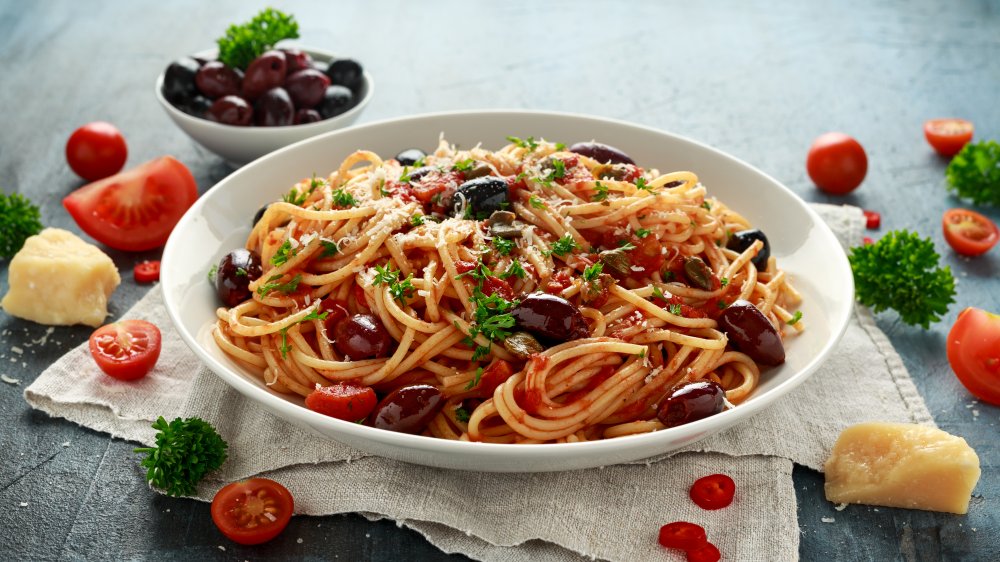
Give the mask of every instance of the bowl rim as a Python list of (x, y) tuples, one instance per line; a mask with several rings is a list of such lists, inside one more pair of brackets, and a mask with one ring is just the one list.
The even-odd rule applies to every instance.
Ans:
[[(180, 110), (168, 101), (163, 94), (162, 89), (166, 70), (166, 66), (157, 77), (154, 87), (156, 98), (172, 118), (194, 126), (202, 126), (222, 132), (237, 132), (250, 135), (263, 136), (280, 132), (300, 131), (305, 132), (314, 131), (318, 134), (321, 131), (327, 130), (330, 126), (357, 114), (369, 103), (374, 92), (374, 81), (366, 68), (363, 68), (363, 77), (365, 84), (365, 94), (354, 107), (343, 113), (330, 118), (307, 124), (265, 127), (249, 126), (238, 126), (219, 123), (206, 119), (195, 117)], [(327, 61), (334, 60), (338, 56), (329, 51), (296, 44), (277, 48), (294, 47), (307, 53), (311, 56), (317, 56)], [(202, 56), (216, 56), (217, 48), (210, 48), (185, 56), (189, 57)]]
[[(353, 439), (375, 441), (373, 448), (388, 448), (438, 454), (474, 454), (480, 458), (503, 458), (509, 465), (511, 457), (530, 462), (596, 455), (603, 451), (611, 453), (649, 448), (651, 454), (635, 458), (643, 459), (662, 454), (663, 450), (655, 445), (663, 441), (687, 439), (691, 443), (740, 423), (772, 405), (810, 377), (828, 358), (845, 333), (854, 310), (854, 285), (852, 275), (843, 277), (844, 305), (830, 314), (830, 338), (810, 361), (791, 376), (767, 392), (768, 399), (749, 401), (715, 415), (683, 425), (653, 432), (582, 442), (533, 444), (529, 446), (450, 440), (383, 430), (329, 417), (296, 404), (261, 387), (223, 364), (201, 347), (197, 334), (185, 330), (178, 303), (164, 297), (168, 315), (187, 345), (210, 370), (234, 389), (293, 424), (313, 428), (322, 427), (325, 438), (338, 441), (332, 434), (342, 433)], [(212, 189), (239, 180), (243, 174), (253, 174), (255, 166), (295, 150), (306, 143), (323, 142), (330, 137), (353, 134), (360, 130), (440, 119), (514, 115), (528, 117), (586, 120), (592, 123), (637, 129), (694, 145), (712, 153), (717, 157), (735, 162), (788, 194), (829, 243), (841, 249), (838, 238), (817, 212), (789, 188), (768, 174), (739, 158), (699, 141), (652, 127), (617, 119), (568, 112), (516, 109), (480, 109), (436, 112), (389, 118), (335, 130), (299, 141), (272, 152), (235, 171), (215, 184)], [(166, 287), (173, 284), (169, 263), (184, 259), (177, 249), (179, 234), (200, 215), (208, 198), (200, 197), (178, 223), (165, 246), (162, 258), (165, 267), (162, 282)], [(845, 252), (838, 252), (831, 258), (839, 263), (838, 270), (849, 274), (850, 268)], [(555, 466), (550, 468), (527, 468), (519, 472), (536, 472), (568, 469)], [(475, 469), (488, 472), (498, 470), (483, 466)], [(677, 449), (669, 448), (668, 455)]]

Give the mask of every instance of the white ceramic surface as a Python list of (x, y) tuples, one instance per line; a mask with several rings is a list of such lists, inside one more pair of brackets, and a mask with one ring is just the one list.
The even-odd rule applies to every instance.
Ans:
[[(370, 101), (374, 91), (374, 83), (368, 72), (364, 71), (364, 84), (361, 89), (361, 99), (356, 105), (341, 115), (309, 124), (278, 127), (241, 127), (226, 125), (195, 117), (181, 111), (167, 101), (162, 92), (165, 71), (158, 76), (155, 87), (156, 97), (170, 118), (187, 134), (202, 146), (236, 166), (240, 166), (275, 150), (312, 137), (349, 126), (355, 122), (364, 108)], [(318, 61), (327, 62), (335, 57), (334, 53), (295, 45)], [(206, 50), (193, 55), (208, 58), (215, 58), (216, 50)]]
[[(396, 459), (431, 466), (482, 471), (527, 472), (581, 469), (647, 458), (689, 444), (744, 420), (782, 397), (812, 374), (829, 354), (847, 326), (853, 304), (853, 281), (847, 259), (833, 233), (803, 201), (778, 182), (742, 161), (694, 141), (638, 125), (583, 116), (523, 111), (481, 111), (434, 114), (385, 121), (329, 133), (279, 150), (233, 173), (208, 191), (179, 222), (165, 247), (161, 280), (168, 312), (188, 346), (225, 382), (280, 417), (361, 450)], [(458, 442), (384, 431), (326, 417), (303, 407), (301, 399), (272, 392), (217, 349), (209, 335), (218, 301), (205, 273), (229, 251), (243, 245), (255, 212), (262, 204), (273, 201), (304, 177), (332, 172), (354, 150), (365, 147), (387, 158), (408, 147), (435, 148), (440, 133), (462, 148), (481, 143), (488, 148), (499, 148), (507, 135), (530, 136), (568, 143), (596, 139), (624, 150), (641, 165), (666, 171), (684, 169), (696, 172), (709, 191), (767, 233), (775, 256), (805, 297), (801, 308), (808, 330), (788, 342), (786, 364), (764, 372), (761, 384), (753, 396), (736, 408), (693, 423), (655, 433), (587, 443), (536, 445), (508, 445)]]

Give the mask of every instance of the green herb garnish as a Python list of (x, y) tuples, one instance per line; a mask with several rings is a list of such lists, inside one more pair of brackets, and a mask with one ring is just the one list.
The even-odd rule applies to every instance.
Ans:
[(323, 250), (320, 256), (322, 258), (332, 257), (337, 254), (339, 250), (337, 244), (334, 242), (325, 240), (321, 240), (320, 243), (323, 248)]
[(529, 198), (529, 203), (533, 208), (538, 209), (544, 209), (548, 206), (538, 197), (533, 195)]
[[(291, 280), (285, 283), (266, 283), (257, 289), (258, 294), (262, 297), (264, 297), (272, 291), (276, 290), (286, 294), (289, 294), (296, 291), (303, 275), (297, 273)], [(273, 280), (281, 276), (276, 276), (271, 278)]]
[(677, 304), (673, 304), (669, 305), (669, 312), (674, 315), (681, 315), (682, 311), (681, 305)]
[(469, 382), (465, 388), (465, 390), (470, 390), (476, 387), (479, 383), (481, 379), (483, 372), (483, 368), (479, 367), (476, 371), (474, 378)]
[(297, 252), (293, 250), (289, 240), (285, 240), (272, 257), (270, 262), (273, 266), (278, 267), (285, 264), (291, 258), (295, 256)]
[(411, 217), (411, 226), (416, 227), (424, 224), (424, 217), (419, 212)]
[(475, 164), (475, 160), (471, 158), (465, 160), (454, 162), (452, 169), (456, 171), (460, 171), (465, 172), (469, 171), (473, 168)]
[(356, 199), (348, 192), (341, 188), (332, 193), (332, 199), (335, 205), (342, 207), (348, 207), (357, 205)]
[(640, 238), (641, 239), (647, 237), (650, 233), (651, 235), (651, 230), (649, 229), (644, 228), (640, 228), (636, 230), (636, 236)]
[(583, 272), (582, 277), (585, 282), (594, 282), (597, 280), (603, 269), (603, 262), (597, 262), (585, 268)]
[(597, 202), (605, 201), (608, 197), (608, 187), (599, 181), (595, 182), (595, 188), (596, 194), (592, 197), (592, 201)]
[(139, 464), (147, 469), (147, 479), (149, 484), (172, 496), (190, 496), (196, 493), (198, 484), (206, 474), (220, 467), (227, 458), (226, 450), (228, 446), (211, 425), (200, 418), (194, 417), (185, 419), (177, 418), (169, 423), (161, 416), (151, 427), (157, 430), (155, 447), (135, 447), (134, 452), (146, 455)]
[(502, 279), (506, 279), (512, 276), (518, 277), (523, 279), (526, 275), (526, 272), (519, 261), (515, 260), (508, 266), (508, 268), (498, 276)]
[(579, 247), (571, 235), (567, 233), (553, 244), (548, 254), (553, 254), (559, 256), (564, 256)]
[(463, 407), (459, 407), (455, 409), (455, 416), (456, 420), (464, 423), (469, 421), (471, 416), (469, 412)]
[(526, 139), (522, 139), (514, 136), (507, 136), (506, 139), (510, 142), (522, 148), (526, 148), (530, 151), (534, 151), (538, 146), (538, 144), (532, 136), (527, 137)]
[(218, 59), (229, 67), (245, 70), (253, 60), (282, 40), (298, 38), (298, 25), (293, 16), (271, 8), (265, 8), (248, 22), (241, 25), (231, 25), (227, 30), (225, 35), (217, 40), (219, 53)]
[(971, 200), (975, 204), (985, 204), (1000, 207), (1000, 144), (995, 141), (981, 141), (977, 143), (969, 143), (954, 157), (947, 167), (946, 174), (949, 189), (962, 198)]
[(510, 254), (516, 246), (516, 244), (513, 240), (495, 236), (493, 239), (493, 244), (500, 255), (505, 256)]
[(792, 317), (786, 323), (791, 326), (793, 326), (799, 322), (803, 316), (801, 311), (795, 311), (795, 312)]
[(0, 257), (11, 258), (22, 248), (27, 238), (38, 233), (42, 230), (39, 208), (26, 198), (16, 193), (8, 194), (0, 193)]

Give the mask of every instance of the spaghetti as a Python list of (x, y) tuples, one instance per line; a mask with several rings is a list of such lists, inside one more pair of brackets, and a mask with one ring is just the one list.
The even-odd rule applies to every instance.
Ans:
[[(214, 339), (223, 351), (258, 376), (274, 391), (307, 396), (322, 387), (342, 383), (372, 387), (381, 396), (410, 385), (427, 384), (439, 390), (441, 402), (418, 432), (440, 438), (503, 443), (575, 442), (663, 430), (657, 409), (675, 387), (697, 381), (711, 381), (723, 387), (728, 408), (746, 399), (758, 384), (762, 367), (746, 353), (736, 350), (718, 322), (725, 309), (740, 298), (753, 304), (778, 334), (803, 327), (791, 310), (801, 299), (771, 256), (761, 260), (764, 243), (757, 239), (742, 251), (730, 249), (733, 233), (751, 228), (744, 218), (707, 194), (694, 173), (645, 170), (629, 162), (601, 162), (551, 142), (511, 138), (512, 143), (494, 152), (478, 147), (461, 151), (442, 139), (436, 151), (410, 167), (363, 150), (351, 154), (330, 177), (304, 179), (266, 210), (249, 235), (245, 248), (259, 255), (264, 272), (248, 284), (253, 297), (231, 308), (218, 308)], [(349, 356), (334, 336), (337, 323), (365, 314), (392, 340), (367, 356)]]

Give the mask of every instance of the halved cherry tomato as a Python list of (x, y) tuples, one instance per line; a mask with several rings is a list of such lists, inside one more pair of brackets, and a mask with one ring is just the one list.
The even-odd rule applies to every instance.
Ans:
[(927, 140), (937, 153), (946, 157), (951, 157), (958, 153), (973, 138), (974, 126), (969, 120), (956, 118), (931, 119), (924, 123), (924, 133)]
[(156, 248), (165, 244), (170, 233), (185, 212), (195, 201), (198, 195), (195, 180), (186, 166), (170, 156), (164, 156), (108, 178), (92, 183), (73, 192), (63, 200), (63, 204), (83, 231), (98, 241), (116, 249), (128, 251), (141, 251)]
[(100, 327), (89, 338), (89, 349), (97, 364), (106, 374), (121, 380), (134, 380), (145, 376), (154, 366), (159, 356), (161, 348), (161, 333), (155, 325), (143, 320), (125, 320)]
[(726, 507), (732, 503), (735, 492), (735, 484), (731, 477), (724, 474), (714, 474), (698, 479), (692, 486), (689, 493), (694, 503), (706, 510), (714, 510)]
[(978, 256), (990, 250), (1000, 238), (1000, 230), (989, 218), (970, 210), (956, 208), (946, 211), (942, 219), (943, 234), (948, 243), (957, 253), (968, 256)]
[(505, 382), (514, 373), (513, 369), (509, 363), (501, 359), (496, 359), (485, 369), (476, 388), (476, 394), (484, 398), (491, 397), (497, 387)]
[(144, 261), (135, 265), (133, 270), (134, 278), (137, 283), (151, 283), (159, 280), (160, 274), (160, 261)]
[(707, 543), (707, 537), (705, 529), (699, 525), (687, 522), (679, 521), (663, 525), (659, 531), (659, 544), (666, 548), (673, 548), (685, 550), (685, 551), (693, 549)]
[(863, 210), (863, 213), (866, 219), (866, 228), (872, 230), (878, 229), (880, 226), (881, 216), (879, 212), (868, 210)]
[(950, 365), (962, 384), (975, 396), (989, 403), (1000, 406), (1000, 316), (980, 309), (970, 307), (961, 312), (949, 333), (947, 343), (947, 354)]
[(212, 520), (223, 534), (232, 541), (245, 545), (256, 545), (272, 540), (284, 530), (290, 520), (294, 507), (293, 497), (289, 491), (279, 483), (265, 478), (253, 478), (227, 484), (214, 496), (211, 506)]
[(339, 382), (326, 387), (318, 387), (305, 398), (305, 405), (309, 409), (325, 415), (339, 419), (353, 422), (367, 417), (379, 401), (372, 387), (343, 382)]
[(864, 180), (867, 170), (867, 156), (861, 144), (853, 138), (841, 132), (828, 132), (816, 138), (810, 148), (807, 158), (807, 171), (811, 179), (821, 190), (834, 195), (844, 195), (856, 189)]
[(92, 122), (77, 129), (72, 133), (65, 148), (65, 152), (68, 164), (77, 175), (89, 181), (96, 181), (112, 175), (120, 171), (126, 162), (127, 156), (127, 147), (123, 136), (115, 126), (106, 122)]
[(721, 558), (721, 554), (717, 547), (710, 543), (707, 542), (696, 548), (686, 551), (686, 557), (688, 562), (718, 562)]

